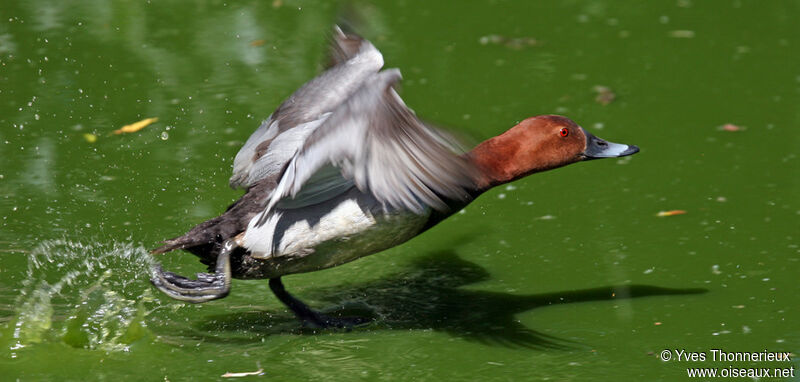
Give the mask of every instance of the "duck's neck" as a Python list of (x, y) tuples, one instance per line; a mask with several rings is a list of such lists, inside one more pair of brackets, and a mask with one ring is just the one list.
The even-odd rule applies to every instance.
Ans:
[(544, 158), (537, 157), (535, 148), (525, 144), (530, 140), (518, 126), (502, 134), (484, 141), (467, 154), (475, 166), (479, 169), (479, 173), (475, 181), (477, 194), (482, 193), (496, 186), (504, 184), (534, 173), (547, 170), (559, 166)]
[[(470, 198), (455, 200), (445, 200), (450, 208), (446, 211), (433, 210), (426, 225), (421, 231), (425, 231), (464, 207), (484, 192), (496, 186), (507, 183), (537, 171), (543, 171), (553, 167), (544, 162), (536, 161), (530, 147), (523, 147), (521, 142), (527, 142), (523, 138), (521, 129), (513, 128), (500, 135), (484, 141), (464, 156), (478, 169), (474, 181), (474, 186), (466, 190), (469, 194)], [(535, 163), (534, 167), (521, 167), (525, 164)]]

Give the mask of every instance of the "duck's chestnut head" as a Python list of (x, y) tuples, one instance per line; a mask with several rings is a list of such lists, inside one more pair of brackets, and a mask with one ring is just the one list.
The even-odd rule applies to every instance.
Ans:
[(596, 137), (588, 132), (566, 117), (554, 115), (541, 115), (526, 119), (504, 133), (482, 143), (472, 151), (471, 156), (489, 181), (487, 187), (511, 181), (533, 173), (548, 170), (584, 160), (626, 156), (640, 151), (637, 146), (613, 143)]

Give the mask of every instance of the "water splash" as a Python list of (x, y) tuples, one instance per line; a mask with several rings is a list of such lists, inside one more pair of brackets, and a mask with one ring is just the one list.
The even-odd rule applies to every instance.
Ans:
[(65, 240), (50, 240), (42, 243), (33, 250), (29, 257), (26, 277), (16, 302), (16, 317), (12, 320), (13, 330), (13, 342), (9, 350), (14, 351), (36, 343), (60, 341), (74, 347), (110, 351), (125, 351), (131, 343), (147, 335), (145, 320), (149, 306), (153, 300), (148, 281), (153, 260), (144, 248), (125, 243), (100, 243), (86, 244)]

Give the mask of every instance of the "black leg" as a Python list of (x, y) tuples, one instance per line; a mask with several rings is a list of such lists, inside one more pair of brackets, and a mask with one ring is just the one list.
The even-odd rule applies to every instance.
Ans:
[(230, 290), (232, 276), (230, 264), (230, 255), (237, 246), (231, 239), (223, 243), (217, 258), (216, 266), (214, 274), (198, 273), (196, 281), (183, 276), (163, 270), (159, 264), (154, 267), (151, 282), (160, 290), (171, 297), (180, 300), (195, 303), (205, 302), (227, 296)]
[(355, 317), (341, 318), (336, 318), (330, 317), (315, 311), (301, 301), (294, 297), (286, 291), (281, 281), (280, 277), (269, 279), (269, 284), (270, 288), (280, 301), (288, 307), (304, 325), (317, 328), (326, 328), (330, 327), (341, 328), (350, 328), (368, 322), (368, 319)]

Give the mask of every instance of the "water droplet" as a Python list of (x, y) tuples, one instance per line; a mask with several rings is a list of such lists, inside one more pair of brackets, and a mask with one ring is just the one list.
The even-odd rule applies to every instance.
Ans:
[(164, 131), (161, 134), (161, 138), (162, 140), (166, 140), (169, 139), (169, 135), (168, 132)]

